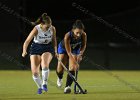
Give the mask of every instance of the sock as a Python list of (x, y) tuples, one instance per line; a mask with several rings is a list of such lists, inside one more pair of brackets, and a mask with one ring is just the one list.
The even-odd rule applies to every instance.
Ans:
[(42, 82), (40, 76), (40, 75), (35, 76), (34, 74), (32, 77), (38, 88), (41, 88)]
[(47, 83), (47, 82), (49, 75), (49, 69), (47, 68), (43, 68), (42, 71), (42, 79), (43, 81), (42, 85), (48, 84)]
[[(70, 74), (67, 75), (66, 88), (67, 86), (71, 86), (71, 85), (73, 82), (72, 78), (68, 75)], [(75, 75), (75, 71), (70, 71), (70, 72), (74, 77)]]
[(61, 73), (60, 71), (59, 74), (56, 70), (56, 73), (59, 79), (62, 79), (63, 77), (63, 72)]

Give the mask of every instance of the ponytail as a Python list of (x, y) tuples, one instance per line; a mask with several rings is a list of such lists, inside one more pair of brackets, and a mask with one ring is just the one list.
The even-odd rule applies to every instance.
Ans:
[(49, 24), (53, 23), (52, 22), (51, 18), (46, 14), (48, 13), (43, 13), (35, 22), (34, 21), (35, 25), (42, 23), (45, 24), (45, 23)]

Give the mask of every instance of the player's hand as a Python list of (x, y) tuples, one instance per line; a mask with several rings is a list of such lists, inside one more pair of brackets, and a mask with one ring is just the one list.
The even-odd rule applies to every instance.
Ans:
[(55, 57), (58, 58), (59, 56), (57, 52), (55, 52)]
[(25, 51), (22, 52), (22, 57), (25, 57), (27, 54), (27, 52)]

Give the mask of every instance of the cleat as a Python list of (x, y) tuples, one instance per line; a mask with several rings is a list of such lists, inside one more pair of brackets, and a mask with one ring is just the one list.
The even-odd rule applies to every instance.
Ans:
[(57, 82), (57, 86), (60, 87), (62, 86), (62, 79), (59, 79), (58, 77)]
[(71, 93), (71, 89), (69, 85), (68, 87), (65, 87), (64, 92), (66, 94), (67, 94)]
[(42, 94), (42, 88), (39, 88), (37, 92), (37, 94)]
[(46, 93), (48, 90), (47, 85), (45, 83), (42, 87), (42, 88)]

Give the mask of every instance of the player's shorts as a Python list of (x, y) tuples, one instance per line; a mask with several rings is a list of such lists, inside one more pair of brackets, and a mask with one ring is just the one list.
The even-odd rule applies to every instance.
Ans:
[(54, 53), (54, 51), (53, 47), (51, 43), (49, 44), (38, 44), (33, 42), (31, 45), (30, 50), (30, 55), (42, 55), (43, 53), (48, 52), (52, 54)]
[[(58, 48), (58, 54), (67, 54), (65, 47), (63, 47), (61, 43), (59, 43)], [(76, 47), (76, 49), (72, 49), (71, 51), (73, 55), (77, 55), (80, 54), (80, 48), (77, 49)]]

